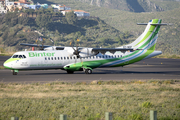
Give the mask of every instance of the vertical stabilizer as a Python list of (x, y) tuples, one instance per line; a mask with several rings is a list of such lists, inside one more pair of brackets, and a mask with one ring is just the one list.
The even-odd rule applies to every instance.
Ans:
[(147, 25), (144, 31), (135, 41), (130, 44), (126, 45), (129, 46), (130, 46), (137, 49), (142, 49), (155, 50), (156, 43), (158, 36), (158, 32), (160, 28), (161, 25), (168, 25), (166, 24), (161, 24), (161, 21), (163, 20), (159, 19), (152, 19), (154, 20), (150, 20), (149, 23), (140, 23), (137, 25)]

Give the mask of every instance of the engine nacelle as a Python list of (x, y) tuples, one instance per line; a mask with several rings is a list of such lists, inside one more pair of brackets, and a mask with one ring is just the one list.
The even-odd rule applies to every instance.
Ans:
[(56, 46), (52, 46), (44, 48), (44, 50), (48, 51), (49, 50), (56, 50)]
[(82, 57), (85, 57), (97, 55), (99, 52), (95, 52), (91, 50), (94, 48), (82, 48), (80, 51), (79, 55)]
[[(94, 52), (94, 51), (92, 51), (93, 48), (78, 48), (79, 54), (80, 57), (88, 57), (88, 56), (94, 56), (94, 55), (97, 55), (99, 52)], [(76, 47), (74, 47), (74, 49), (72, 47), (67, 47), (64, 50), (67, 50), (68, 53), (69, 53), (69, 56), (73, 56), (73, 55), (76, 55), (74, 53), (76, 49)], [(75, 49), (75, 50), (74, 49)]]

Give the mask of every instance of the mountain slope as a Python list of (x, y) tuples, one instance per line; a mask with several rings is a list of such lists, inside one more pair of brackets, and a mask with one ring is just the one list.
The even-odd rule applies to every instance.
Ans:
[(38, 3), (37, 2), (50, 4), (57, 3), (68, 5), (70, 5), (71, 8), (76, 8), (76, 6), (80, 6), (78, 7), (81, 8), (81, 6), (85, 5), (85, 4), (90, 6), (103, 7), (107, 8), (120, 10), (132, 12), (148, 12), (161, 11), (172, 10), (180, 7), (180, 0), (63, 0), (59, 1), (53, 0), (34, 0), (34, 3)]
[[(42, 0), (38, 0), (38, 2), (42, 3), (46, 3), (53, 4), (53, 3), (64, 4), (71, 7), (73, 9), (81, 9), (90, 12), (91, 16), (96, 16), (103, 20), (106, 23), (116, 29), (122, 32), (126, 33), (130, 33), (132, 37), (128, 39), (130, 40), (128, 41), (132, 41), (144, 31), (145, 27), (146, 26), (137, 26), (136, 23), (147, 23), (149, 20), (157, 18), (158, 19), (162, 19), (164, 24), (165, 23), (172, 23), (175, 25), (171, 26), (162, 26), (160, 31), (156, 49), (158, 50), (162, 50), (163, 53), (174, 54), (180, 54), (180, 45), (179, 47), (180, 37), (180, 8), (173, 9), (160, 12), (150, 12), (136, 13), (114, 9), (110, 9), (105, 7), (98, 7), (94, 5), (90, 5), (88, 0), (84, 0), (83, 2), (80, 0), (63, 0), (56, 2), (58, 1), (52, 0), (46, 1)], [(109, 41), (114, 39), (118, 40), (119, 35), (117, 34), (120, 32), (113, 32), (117, 30), (113, 30), (113, 31), (108, 28), (103, 28), (103, 24), (98, 26), (94, 25), (94, 27), (91, 27), (84, 32), (89, 33), (87, 34), (81, 34), (84, 35), (83, 38), (88, 36), (88, 38), (84, 38), (91, 43), (91, 39), (95, 40), (93, 44), (97, 41), (101, 41), (104, 42)], [(64, 44), (69, 45), (69, 42), (66, 41), (69, 40), (73, 37), (70, 37), (74, 35), (77, 33), (72, 33), (72, 34), (65, 36), (61, 35), (64, 40)], [(97, 32), (100, 26), (102, 30), (107, 32), (103, 32), (99, 31), (103, 34), (99, 36)], [(176, 2), (174, 1), (169, 1), (157, 0), (157, 3), (172, 2)], [(105, 34), (109, 33), (108, 29), (113, 33), (114, 33), (111, 37)], [(159, 4), (159, 5), (163, 6), (168, 6), (168, 4)], [(118, 44), (114, 43), (113, 47), (119, 46), (118, 45)], [(83, 33), (84, 28), (79, 32)], [(106, 45), (106, 46), (111, 47), (110, 45)], [(148, 0), (152, 2), (154, 1), (152, 0)], [(106, 39), (107, 36), (110, 39)], [(106, 0), (101, 0), (102, 2)], [(125, 5), (125, 0), (123, 4)], [(98, 39), (95, 38), (98, 36)], [(127, 38), (123, 39), (125, 41), (126, 39)], [(176, 1), (178, 3), (180, 3), (180, 2)], [(60, 26), (58, 26), (59, 28), (60, 30)], [(56, 38), (57, 40), (60, 38)], [(147, 0), (142, 0), (145, 1)], [(57, 44), (60, 45), (62, 44)]]
[(108, 8), (121, 10), (133, 12), (147, 12), (158, 11), (171, 10), (175, 8), (178, 8), (180, 6), (180, 2), (179, 2), (176, 0), (168, 0), (170, 1), (166, 0), (73, 0), (76, 2), (81, 2), (86, 3), (90, 5), (94, 5), (100, 7), (104, 7)]

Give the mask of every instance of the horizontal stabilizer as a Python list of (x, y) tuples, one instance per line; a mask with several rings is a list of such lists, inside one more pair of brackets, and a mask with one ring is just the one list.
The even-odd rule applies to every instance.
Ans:
[[(152, 25), (158, 26), (169, 25), (174, 25), (171, 23), (158, 23), (160, 24), (156, 23), (158, 24), (149, 24)], [(148, 23), (137, 23), (137, 25), (148, 25)]]

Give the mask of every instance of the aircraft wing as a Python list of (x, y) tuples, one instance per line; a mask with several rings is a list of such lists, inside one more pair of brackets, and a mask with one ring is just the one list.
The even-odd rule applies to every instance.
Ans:
[(128, 48), (94, 48), (93, 47), (92, 52), (101, 52), (103, 54), (109, 51), (110, 52), (114, 54), (116, 51), (120, 51), (124, 53), (124, 52), (128, 51), (132, 52), (136, 50), (142, 50), (142, 49)]
[(43, 48), (41, 47), (46, 48), (55, 47), (56, 50), (64, 50), (64, 47), (54, 46), (45, 45), (41, 46), (43, 45), (32, 44), (22, 43), (19, 45), (26, 46), (34, 47), (38, 47)]
[[(20, 45), (24, 46), (37, 47), (42, 47), (42, 45), (33, 44), (21, 43)], [(44, 45), (43, 46), (44, 48), (49, 47), (50, 47), (52, 46)]]

